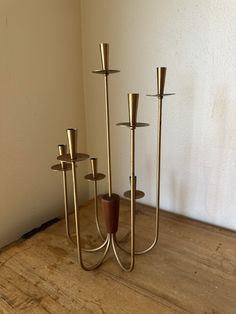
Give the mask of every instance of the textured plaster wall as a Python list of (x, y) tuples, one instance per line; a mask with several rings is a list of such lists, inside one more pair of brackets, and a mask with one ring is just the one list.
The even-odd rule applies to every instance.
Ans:
[[(82, 151), (86, 151), (85, 139), (85, 124), (81, 74), (80, 3), (76, 0), (0, 0), (0, 7), (0, 169), (0, 247), (18, 238), (24, 233), (56, 216), (63, 214), (63, 200), (61, 176), (51, 171), (50, 166), (56, 162), (57, 144), (66, 141), (65, 129), (69, 127), (79, 127), (79, 146)], [(80, 184), (80, 201), (87, 199), (89, 190), (82, 180)], [(79, 166), (82, 177), (85, 172), (85, 164)]]
[[(236, 90), (235, 86), (236, 78), (236, 22), (235, 18), (236, 2), (219, 0), (162, 0), (158, 1), (154, 0), (99, 0), (82, 0), (82, 17), (84, 84), (86, 110), (88, 151), (100, 159), (100, 171), (106, 171), (105, 156), (105, 118), (103, 98), (103, 78), (90, 73), (92, 69), (100, 68), (100, 60), (98, 46), (99, 42), (110, 42), (110, 67), (120, 69), (121, 73), (110, 77), (111, 114), (112, 133), (113, 175), (114, 191), (121, 194), (130, 187), (128, 182), (129, 170), (129, 138), (128, 131), (114, 126), (116, 122), (127, 120), (127, 92), (140, 92), (139, 120), (152, 124), (149, 128), (137, 130), (137, 163), (138, 187), (146, 192), (144, 203), (155, 205), (156, 108), (155, 100), (145, 97), (146, 93), (154, 93), (156, 89), (155, 67), (160, 66), (168, 66), (166, 85), (166, 92), (176, 92), (176, 96), (165, 99), (163, 115), (163, 143), (161, 177), (161, 205), (163, 209), (236, 230)], [(100, 191), (107, 192), (106, 181), (100, 187)]]

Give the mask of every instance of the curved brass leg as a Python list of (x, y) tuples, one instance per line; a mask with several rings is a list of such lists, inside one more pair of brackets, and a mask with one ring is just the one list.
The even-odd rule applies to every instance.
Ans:
[(95, 222), (99, 236), (104, 241), (106, 238), (102, 232), (101, 229), (98, 214), (98, 204), (97, 185), (97, 181), (99, 181), (105, 178), (105, 175), (97, 172), (97, 158), (90, 158), (90, 162), (92, 173), (89, 174), (85, 176), (85, 179), (93, 182), (94, 192), (94, 208), (95, 218)]
[[(97, 247), (91, 248), (82, 248), (82, 251), (87, 252), (95, 252), (100, 250), (106, 246), (108, 239), (107, 237), (102, 244)], [(70, 235), (70, 241), (74, 246), (78, 245), (76, 243), (76, 241), (74, 241), (71, 234)], [(76, 236), (76, 233), (75, 234)]]
[[(159, 128), (157, 136), (157, 174), (156, 183), (157, 193), (156, 197), (157, 201), (156, 204), (155, 225), (155, 234), (154, 239), (151, 245), (146, 248), (146, 249), (138, 251), (135, 251), (135, 255), (140, 255), (144, 254), (148, 252), (155, 246), (158, 241), (159, 233), (159, 222), (160, 202), (160, 175), (161, 155), (161, 135), (162, 115), (162, 98), (160, 97), (158, 98), (159, 102), (159, 108), (158, 112), (159, 124)], [(117, 241), (117, 246), (122, 250), (130, 255), (130, 251), (125, 249), (120, 245), (119, 241), (118, 243)]]
[[(151, 245), (145, 249), (139, 251), (135, 251), (135, 254), (138, 255), (144, 254), (151, 250), (156, 244), (158, 242), (159, 234), (159, 224), (160, 202), (160, 173), (161, 159), (161, 155), (162, 123), (162, 102), (164, 94), (164, 89), (166, 73), (166, 68), (162, 67), (158, 68), (157, 69), (157, 86), (158, 108), (158, 118), (159, 126), (157, 134), (157, 159), (156, 172), (157, 170), (156, 179), (156, 188), (157, 192), (156, 197), (156, 205), (155, 226), (155, 234), (154, 239)], [(117, 246), (121, 249), (127, 253), (131, 253), (129, 251), (121, 247), (119, 243), (117, 243)]]
[(63, 183), (64, 201), (64, 205), (65, 217), (66, 235), (69, 241), (73, 243), (73, 240), (71, 236), (70, 229), (69, 217), (68, 208), (68, 202), (67, 185), (67, 180), (66, 171), (62, 171), (63, 177)]
[(159, 235), (159, 227), (160, 205), (160, 181), (161, 159), (161, 150), (162, 128), (162, 102), (164, 90), (165, 78), (166, 72), (166, 68), (157, 68), (157, 78), (158, 92), (159, 96), (158, 99), (158, 112), (159, 128), (157, 134), (157, 159), (156, 172), (157, 170), (156, 179), (156, 187), (157, 191), (156, 198), (156, 205), (155, 226), (155, 236), (153, 241), (151, 245), (147, 248), (143, 250), (137, 251), (134, 253), (138, 255), (144, 254), (148, 252), (155, 246), (158, 241)]
[[(68, 164), (66, 164), (62, 161), (60, 162), (61, 166), (63, 181), (63, 187), (64, 205), (65, 221), (66, 231), (66, 235), (69, 241), (69, 242), (74, 243), (70, 231), (69, 215), (68, 208), (68, 202), (67, 183), (67, 175), (66, 173), (69, 168), (70, 170), (70, 167), (68, 167)], [(60, 144), (59, 146), (58, 144), (59, 156), (61, 156), (67, 153), (66, 145), (62, 144)]]
[[(116, 249), (116, 243), (115, 234), (111, 234), (111, 238), (113, 251), (115, 256), (118, 263), (122, 269), (123, 270), (126, 272), (131, 272), (133, 270), (134, 266), (134, 250), (131, 249), (131, 257), (130, 266), (128, 267), (124, 267), (126, 266), (122, 263), (120, 258)], [(131, 239), (131, 243), (132, 245), (132, 241)]]
[(108, 234), (107, 237), (101, 245), (97, 247), (93, 248), (82, 248), (82, 251), (87, 252), (95, 252), (100, 250), (104, 247), (105, 247), (107, 243), (109, 240)]
[(82, 255), (82, 251), (80, 235), (79, 215), (78, 214), (78, 206), (77, 187), (77, 183), (76, 174), (75, 163), (76, 162), (72, 161), (72, 171), (73, 187), (74, 205), (75, 215), (76, 235), (77, 250), (78, 258), (80, 265), (84, 270), (88, 271), (93, 270), (97, 268), (101, 265), (105, 258), (109, 250), (111, 239), (110, 240), (110, 235), (108, 235), (106, 240), (105, 241), (106, 248), (102, 256), (98, 261), (98, 262), (93, 265), (86, 266), (83, 261)]
[(135, 260), (135, 195), (136, 191), (135, 184), (135, 134), (136, 122), (139, 94), (128, 94), (128, 105), (129, 113), (130, 135), (130, 168), (131, 190), (131, 213), (130, 217), (131, 221), (130, 220), (131, 228), (131, 240), (130, 261), (130, 265), (127, 267), (122, 263), (117, 251), (116, 246), (117, 242), (116, 239), (115, 234), (112, 234), (112, 247), (117, 261), (120, 266), (124, 271), (129, 272), (133, 271)]
[(94, 203), (95, 217), (95, 221), (98, 233), (101, 239), (104, 241), (105, 238), (101, 230), (100, 223), (99, 224), (98, 209), (97, 192), (97, 182), (98, 181), (94, 180)]
[[(66, 232), (67, 240), (68, 238), (69, 242), (76, 246), (77, 245), (75, 241), (73, 240), (72, 235), (70, 231), (70, 226), (68, 208), (68, 201), (67, 184), (67, 180), (66, 171), (62, 171), (63, 173), (63, 182), (64, 200), (65, 218)], [(103, 248), (106, 244), (108, 240), (109, 239), (104, 237), (102, 238), (103, 242), (100, 246), (93, 248), (88, 248), (90, 249), (84, 248), (82, 249), (83, 251), (88, 252), (93, 252), (98, 251)], [(97, 206), (95, 204), (95, 218), (96, 216), (97, 210)], [(98, 232), (100, 229), (99, 223), (98, 222), (97, 228), (98, 226)], [(102, 234), (99, 233), (100, 237)], [(94, 181), (95, 183), (97, 182), (95, 181)]]
[(103, 262), (108, 252), (110, 247), (111, 239), (110, 234), (108, 234), (106, 247), (104, 252), (100, 259), (99, 258), (98, 262), (93, 265), (85, 266), (84, 262), (83, 262), (81, 257), (81, 262), (80, 264), (82, 268), (86, 271), (90, 271), (95, 269), (99, 267)]

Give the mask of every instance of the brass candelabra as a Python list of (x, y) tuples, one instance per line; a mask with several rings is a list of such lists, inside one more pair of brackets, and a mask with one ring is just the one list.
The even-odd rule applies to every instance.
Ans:
[[(141, 199), (145, 193), (136, 189), (135, 160), (135, 131), (137, 127), (147, 127), (148, 123), (137, 122), (137, 118), (139, 94), (128, 94), (128, 102), (129, 122), (118, 123), (117, 125), (129, 128), (130, 132), (130, 190), (125, 192), (124, 196), (130, 199), (130, 231), (118, 242), (116, 235), (118, 230), (119, 216), (120, 196), (112, 191), (111, 147), (109, 101), (109, 83), (108, 79), (110, 74), (118, 73), (118, 70), (109, 69), (109, 44), (105, 43), (100, 43), (100, 50), (102, 66), (101, 70), (92, 71), (93, 73), (103, 75), (104, 79), (105, 104), (106, 116), (106, 131), (107, 165), (108, 193), (102, 196), (101, 202), (106, 230), (106, 236), (102, 232), (99, 221), (98, 208), (97, 182), (105, 178), (105, 175), (97, 171), (97, 158), (90, 158), (91, 169), (91, 173), (85, 176), (85, 179), (93, 182), (94, 190), (94, 207), (95, 221), (98, 234), (101, 239), (101, 244), (96, 247), (87, 249), (81, 247), (80, 223), (78, 207), (78, 197), (76, 164), (89, 158), (89, 155), (77, 152), (77, 129), (67, 129), (67, 135), (69, 147), (69, 154), (66, 150), (66, 145), (58, 145), (59, 153), (57, 159), (61, 162), (51, 167), (54, 170), (62, 172), (63, 183), (66, 235), (71, 243), (77, 247), (78, 260), (81, 267), (87, 271), (98, 268), (103, 262), (111, 246), (118, 263), (124, 271), (129, 272), (133, 270), (135, 261), (135, 255), (145, 254), (155, 246), (158, 240), (159, 232), (160, 191), (161, 142), (162, 110), (163, 96), (175, 95), (173, 94), (164, 94), (166, 71), (166, 67), (157, 67), (157, 94), (146, 96), (156, 97), (158, 101), (157, 119), (158, 123), (157, 138), (156, 177), (156, 198), (155, 221), (155, 231), (152, 243), (144, 249), (139, 251), (135, 250), (135, 211), (136, 199)], [(75, 222), (75, 229), (76, 241), (74, 241), (71, 231), (69, 220), (67, 182), (67, 171), (72, 171), (73, 194)], [(92, 265), (86, 265), (81, 252), (94, 252), (104, 250), (102, 255), (97, 262)], [(130, 261), (128, 267), (123, 263), (118, 252), (118, 248), (127, 253), (130, 257)], [(121, 243), (130, 239), (130, 250), (124, 249)]]

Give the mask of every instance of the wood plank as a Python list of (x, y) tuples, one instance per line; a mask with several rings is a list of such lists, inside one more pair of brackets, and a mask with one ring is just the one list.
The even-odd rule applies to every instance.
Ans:
[[(231, 314), (236, 313), (236, 249), (236, 233), (165, 212), (161, 212), (160, 221), (161, 225), (159, 243), (153, 250), (143, 256), (137, 256), (135, 268), (132, 273), (126, 273), (120, 270), (111, 252), (103, 266), (96, 271), (88, 272), (81, 270), (76, 260), (76, 250), (67, 240), (64, 233), (64, 224), (63, 220), (27, 240), (16, 243), (3, 250), (0, 255), (0, 313), (161, 313), (178, 313)], [(137, 232), (136, 236), (139, 249), (143, 248), (152, 241), (152, 232), (154, 225), (154, 209), (143, 205), (138, 205), (136, 218), (137, 226)], [(80, 211), (83, 240), (93, 246), (100, 242), (95, 232), (92, 202), (88, 202)], [(122, 205), (119, 234), (125, 234), (129, 226), (128, 202), (122, 200)], [(96, 259), (97, 255), (83, 254), (87, 262)], [(127, 256), (121, 252), (122, 258), (128, 261)]]

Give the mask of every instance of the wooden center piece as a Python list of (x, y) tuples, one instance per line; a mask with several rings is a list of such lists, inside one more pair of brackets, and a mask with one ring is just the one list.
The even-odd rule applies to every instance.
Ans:
[(103, 196), (101, 201), (103, 210), (104, 219), (107, 231), (107, 233), (116, 233), (118, 229), (119, 215), (119, 211), (120, 199), (119, 195), (115, 194), (111, 194), (110, 198), (108, 194), (103, 195)]

